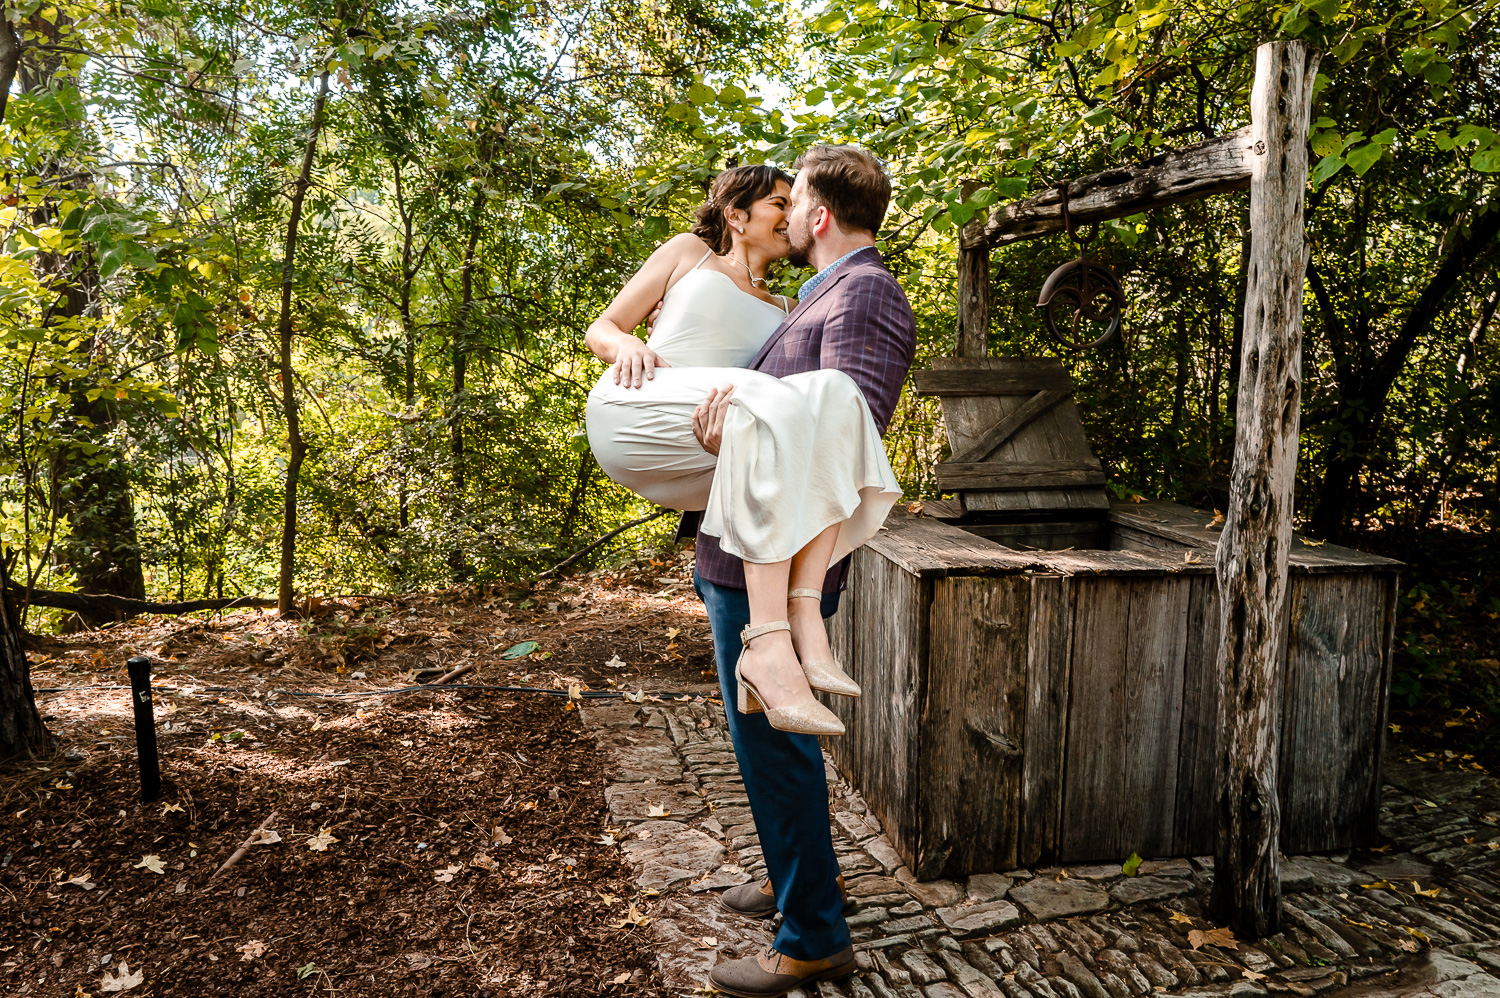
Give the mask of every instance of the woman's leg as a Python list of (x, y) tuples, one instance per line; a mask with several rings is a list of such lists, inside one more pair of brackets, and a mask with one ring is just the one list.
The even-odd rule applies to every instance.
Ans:
[[(791, 629), (791, 639), (800, 661), (813, 662), (831, 662), (834, 657), (828, 642), (827, 633), (821, 613), (821, 601), (812, 599), (788, 600), (787, 612)], [(789, 589), (813, 589), (821, 591), (841, 525), (835, 524), (822, 532), (795, 555), (790, 563)]]
[[(768, 632), (753, 639), (741, 658), (742, 672), (754, 684), (766, 708), (789, 706), (814, 699), (794, 649), (792, 635), (786, 630)], [(794, 560), (766, 564), (744, 563), (751, 627), (788, 618), (789, 581)]]

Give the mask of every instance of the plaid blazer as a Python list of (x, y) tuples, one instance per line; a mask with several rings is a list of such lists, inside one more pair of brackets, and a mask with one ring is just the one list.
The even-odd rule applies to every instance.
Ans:
[[(844, 371), (859, 385), (882, 435), (890, 422), (915, 351), (915, 320), (906, 295), (872, 246), (847, 260), (788, 315), (748, 367), (778, 377), (832, 367)], [(741, 560), (721, 551), (716, 538), (698, 530), (696, 548), (697, 571), (702, 578), (718, 585), (742, 589), (746, 587)], [(848, 573), (848, 558), (830, 570), (823, 585), (824, 592), (841, 591)], [(683, 526), (698, 513), (685, 514)]]

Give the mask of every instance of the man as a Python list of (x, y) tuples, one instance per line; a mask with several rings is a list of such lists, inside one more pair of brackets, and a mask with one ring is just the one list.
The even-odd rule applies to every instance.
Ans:
[[(721, 551), (714, 536), (698, 532), (695, 584), (710, 619), (728, 723), (770, 879), (726, 891), (720, 901), (732, 911), (755, 918), (781, 911), (784, 921), (772, 946), (757, 956), (718, 964), (709, 980), (719, 991), (744, 998), (773, 998), (812, 981), (846, 976), (854, 969), (837, 861), (831, 841), (824, 761), (816, 737), (775, 730), (763, 714), (741, 715), (734, 708), (734, 666), (749, 613), (742, 563)], [(882, 434), (889, 424), (915, 349), (915, 322), (907, 299), (875, 249), (875, 237), (889, 204), (891, 183), (880, 161), (858, 148), (821, 145), (808, 150), (796, 163), (798, 174), (790, 194), (787, 222), (793, 264), (815, 267), (818, 273), (801, 287), (799, 304), (762, 348), (749, 368), (780, 377), (822, 368), (842, 369), (859, 385)], [(707, 450), (717, 454), (729, 394), (714, 393), (694, 415), (694, 431)], [(847, 558), (826, 575), (821, 615), (834, 614), (848, 569)]]

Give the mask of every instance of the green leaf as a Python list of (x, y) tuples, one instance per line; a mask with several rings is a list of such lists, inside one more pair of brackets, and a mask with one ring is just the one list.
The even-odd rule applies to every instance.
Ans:
[(1470, 160), (1470, 166), (1476, 171), (1488, 173), (1500, 172), (1500, 148), (1491, 148), (1475, 153)]
[(1144, 859), (1133, 851), (1128, 859), (1122, 865), (1122, 872), (1128, 877), (1135, 877)]
[(539, 643), (533, 639), (515, 644), (501, 653), (500, 658), (506, 660), (512, 660), (524, 657), (539, 649)]
[(1311, 143), (1311, 148), (1318, 156), (1323, 157), (1335, 155), (1342, 151), (1343, 145), (1343, 137), (1335, 130), (1325, 130), (1315, 134)]
[(1323, 157), (1312, 172), (1310, 179), (1314, 187), (1320, 187), (1346, 165), (1343, 157), (1333, 155)]
[(695, 81), (688, 89), (686, 97), (692, 104), (700, 106), (711, 104), (717, 102), (717, 92), (700, 82)]
[(1362, 176), (1377, 163), (1385, 151), (1385, 146), (1372, 141), (1353, 150), (1347, 154), (1346, 159), (1349, 166), (1358, 175)]

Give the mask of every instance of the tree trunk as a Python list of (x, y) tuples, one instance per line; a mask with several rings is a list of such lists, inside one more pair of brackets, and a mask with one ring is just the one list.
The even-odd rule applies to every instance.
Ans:
[(294, 580), (297, 522), (297, 497), (300, 472), (306, 453), (306, 445), (301, 433), (292, 359), (292, 298), (298, 233), (329, 89), (330, 72), (325, 68), (321, 75), (300, 171), (293, 194), (284, 251), (278, 331), (279, 341), (279, 364), (283, 410), (287, 421), (289, 455), (284, 486), (284, 512), (278, 590), (278, 612), (282, 615), (292, 614), (294, 607)]
[(1283, 643), (1286, 618), (1288, 553), (1292, 538), (1293, 490), (1298, 449), (1302, 292), (1306, 263), (1303, 210), (1312, 88), (1319, 59), (1299, 41), (1264, 43), (1258, 50), (1251, 114), (1257, 151), (1251, 178), (1251, 244), (1230, 504), (1217, 552), (1221, 636), (1218, 651), (1219, 676), (1217, 841), (1212, 902), (1213, 913), (1243, 939), (1275, 934), (1280, 927), (1278, 758)]
[[(471, 210), (470, 225), (461, 276), (461, 305), (452, 336), (452, 389), (450, 423), (453, 516), (450, 521), (456, 529), (461, 522), (461, 513), (466, 493), (466, 456), (463, 418), (469, 345), (468, 336), (471, 327), (474, 295), (473, 274), (485, 194), (481, 192), (475, 195)], [(455, 582), (466, 582), (472, 572), (461, 545), (455, 545), (449, 554), (449, 565)]]
[(0, 759), (7, 759), (21, 754), (36, 755), (50, 749), (56, 741), (44, 726), (36, 705), (27, 660), (20, 641), (21, 635), (19, 620), (9, 596), (10, 583), (7, 565), (0, 565)]
[(0, 3), (0, 124), (4, 121), (10, 90), (16, 75), (22, 50), (20, 38), (7, 16), (12, 5), (8, 2)]

